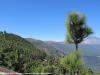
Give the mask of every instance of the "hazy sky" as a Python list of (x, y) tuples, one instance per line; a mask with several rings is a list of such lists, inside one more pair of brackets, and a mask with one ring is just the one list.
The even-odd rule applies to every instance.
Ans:
[(94, 36), (100, 37), (100, 4), (100, 0), (0, 0), (0, 32), (2, 29), (2, 31), (6, 30), (8, 32), (17, 34), (23, 37), (29, 37), (42, 40), (48, 40), (63, 41), (65, 37), (66, 30), (65, 25), (65, 23), (67, 19), (68, 14), (73, 11), (76, 11), (85, 14), (87, 18), (87, 23), (94, 31)]

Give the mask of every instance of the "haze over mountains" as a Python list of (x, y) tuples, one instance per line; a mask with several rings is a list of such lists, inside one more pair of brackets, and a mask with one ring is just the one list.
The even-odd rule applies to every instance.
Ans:
[[(67, 44), (69, 43), (66, 44), (63, 42), (47, 41), (38, 40), (30, 38), (26, 38), (26, 40), (30, 42), (39, 48), (45, 50), (46, 52), (51, 51), (52, 52), (53, 51), (57, 52), (56, 55), (57, 53), (60, 54), (58, 53), (63, 54), (68, 54), (74, 50), (74, 44)], [(100, 54), (100, 50), (99, 52), (100, 46), (99, 48), (100, 44), (100, 38), (92, 36), (91, 36), (87, 38), (79, 45), (79, 49), (80, 49), (84, 52), (82, 53), (86, 55), (83, 56), (92, 56), (90, 55), (95, 56), (99, 56)]]
[[(85, 62), (85, 66), (88, 67), (89, 67), (95, 70), (95, 71), (99, 71), (100, 69), (100, 38), (92, 36), (91, 36), (87, 38), (79, 45), (79, 48), (82, 52), (84, 54), (82, 54), (84, 58)], [(37, 39), (27, 38), (25, 39), (30, 42), (37, 47), (43, 50), (47, 53), (55, 56), (62, 56), (67, 55), (73, 51), (75, 50), (75, 48), (74, 44), (66, 44), (63, 42), (48, 41), (36, 40)]]
[(100, 38), (99, 37), (91, 36), (89, 37), (87, 37), (83, 42), (83, 44), (100, 44)]

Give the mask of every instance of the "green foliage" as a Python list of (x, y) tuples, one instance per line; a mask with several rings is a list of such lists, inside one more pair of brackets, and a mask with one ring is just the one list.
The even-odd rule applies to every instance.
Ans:
[(23, 73), (28, 72), (33, 72), (33, 70), (41, 64), (42, 64), (43, 60), (44, 58), (45, 60), (47, 56), (48, 57), (45, 52), (41, 51), (27, 41), (25, 39), (13, 34), (10, 34), (6, 32), (0, 32), (0, 66), (7, 67), (9, 69), (11, 69), (15, 71)]
[(75, 12), (74, 12), (70, 14), (68, 18), (67, 27), (67, 31), (68, 33), (66, 37), (68, 42), (70, 43), (74, 43), (76, 46), (76, 50), (78, 48), (78, 44), (83, 41), (83, 39), (87, 37), (91, 34), (93, 33), (91, 28), (88, 27), (86, 23), (86, 19), (85, 16)]
[(94, 75), (93, 71), (90, 69), (87, 70), (85, 75)]
[(84, 64), (79, 50), (77, 51), (76, 51), (65, 57), (60, 60), (60, 64), (62, 65), (65, 70), (65, 72), (63, 73), (73, 75), (77, 74), (82, 75), (84, 72)]

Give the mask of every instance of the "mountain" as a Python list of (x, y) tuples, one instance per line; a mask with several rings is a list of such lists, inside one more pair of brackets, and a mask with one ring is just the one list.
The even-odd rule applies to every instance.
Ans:
[(81, 43), (86, 44), (100, 44), (100, 38), (93, 36), (89, 36), (91, 37), (88, 37)]
[(44, 51), (42, 51), (38, 48), (33, 45), (29, 42), (27, 41), (23, 38), (17, 35), (10, 33), (4, 32), (0, 32), (0, 67), (7, 67), (5, 68), (10, 69), (16, 72), (22, 73), (26, 73), (33, 72), (33, 68), (34, 69), (40, 65), (41, 65), (45, 58), (46, 60), (48, 56)]
[[(83, 42), (79, 45), (79, 49), (80, 49), (82, 54), (85, 61), (85, 65), (86, 67), (90, 67), (94, 70), (96, 71), (100, 71), (100, 43), (99, 45), (100, 38), (94, 37), (89, 37), (85, 39), (84, 42)], [(54, 55), (60, 55), (61, 56), (66, 55), (70, 53), (75, 50), (75, 48), (74, 44), (64, 44), (64, 42), (60, 42), (50, 41), (45, 41), (35, 40), (34, 38), (34, 40), (30, 38), (31, 39), (26, 39), (34, 45), (38, 47), (39, 46), (41, 50), (42, 47), (44, 51), (46, 47), (46, 51), (49, 55), (50, 53), (50, 52)]]
[(28, 41), (35, 46), (41, 50), (46, 52), (48, 55), (61, 56), (63, 53), (63, 51), (58, 51), (58, 49), (57, 49), (51, 45), (47, 44), (47, 42), (43, 41), (30, 38), (26, 38), (27, 42)]
[[(60, 55), (64, 55), (68, 54), (73, 51), (75, 50), (75, 45), (73, 44), (65, 44), (62, 42), (49, 41), (45, 41), (37, 40), (30, 38), (26, 38), (27, 42), (28, 41), (40, 49), (44, 50), (46, 53), (51, 54), (55, 54), (56, 56), (56, 54)], [(94, 37), (90, 37), (86, 38), (84, 42), (80, 44), (79, 43), (79, 48), (82, 52), (84, 57), (85, 56), (100, 56), (100, 43), (99, 45), (100, 38)], [(95, 42), (91, 42), (94, 40), (95, 40)]]
[[(98, 44), (81, 44), (80, 43), (79, 48), (82, 52), (84, 56), (100, 56), (100, 45)], [(73, 44), (61, 44), (58, 42), (59, 43), (56, 42), (52, 43), (54, 42), (50, 43), (52, 42), (48, 43), (48, 42), (46, 43), (54, 47), (59, 51), (61, 51), (65, 54), (69, 54), (71, 52), (75, 50), (75, 45)]]

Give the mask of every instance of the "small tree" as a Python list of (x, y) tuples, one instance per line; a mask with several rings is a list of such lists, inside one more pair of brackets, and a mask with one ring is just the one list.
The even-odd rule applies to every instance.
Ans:
[(94, 74), (92, 70), (92, 69), (89, 68), (86, 73), (85, 75), (94, 75)]
[(70, 14), (68, 18), (67, 27), (68, 34), (67, 35), (67, 41), (70, 43), (74, 43), (77, 51), (78, 49), (78, 44), (82, 42), (84, 38), (88, 37), (89, 35), (93, 33), (91, 29), (91, 28), (88, 27), (86, 23), (86, 19), (85, 16), (75, 12), (74, 12)]
[(78, 50), (79, 51), (74, 51), (74, 52), (68, 55), (60, 60), (60, 63), (64, 69), (62, 70), (66, 71), (62, 74), (64, 75), (83, 75), (84, 71), (84, 63), (82, 58), (81, 55), (80, 51)]

